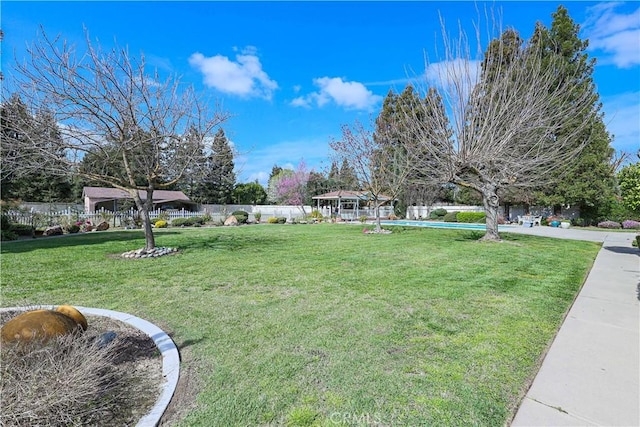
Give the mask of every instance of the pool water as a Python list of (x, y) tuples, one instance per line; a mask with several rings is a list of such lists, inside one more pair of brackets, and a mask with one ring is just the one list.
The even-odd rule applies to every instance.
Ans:
[[(484, 224), (463, 223), (447, 222), (421, 221), (415, 220), (389, 220), (385, 221), (381, 221), (381, 225), (396, 226), (409, 226), (422, 227), (439, 228), (456, 229), (479, 230), (486, 230), (486, 225)], [(503, 229), (504, 226), (499, 226), (498, 229)]]

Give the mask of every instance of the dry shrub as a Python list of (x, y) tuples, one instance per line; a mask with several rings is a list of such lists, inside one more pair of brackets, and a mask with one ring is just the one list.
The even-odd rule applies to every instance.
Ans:
[(119, 333), (114, 340), (107, 344), (101, 343), (101, 330), (92, 330), (80, 335), (66, 335), (51, 340), (45, 345), (38, 342), (24, 342), (13, 344), (3, 344), (0, 350), (1, 365), (0, 370), (0, 426), (22, 426), (45, 425), (49, 426), (124, 425), (135, 425), (152, 405), (158, 394), (157, 387), (139, 370), (126, 365), (127, 337), (121, 337)]

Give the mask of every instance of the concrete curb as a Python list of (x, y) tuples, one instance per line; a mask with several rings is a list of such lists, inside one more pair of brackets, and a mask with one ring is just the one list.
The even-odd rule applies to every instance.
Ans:
[[(140, 330), (151, 338), (162, 355), (162, 373), (166, 381), (163, 385), (161, 394), (152, 408), (144, 417), (140, 419), (136, 426), (139, 427), (153, 427), (157, 426), (172, 398), (179, 380), (180, 362), (178, 349), (173, 341), (165, 332), (155, 325), (145, 320), (126, 313), (103, 309), (78, 306), (73, 305), (83, 314), (107, 317), (123, 322)], [(0, 311), (5, 311), (20, 310), (20, 307), (6, 307), (0, 309)], [(46, 305), (34, 307), (33, 308), (53, 309), (58, 306)]]

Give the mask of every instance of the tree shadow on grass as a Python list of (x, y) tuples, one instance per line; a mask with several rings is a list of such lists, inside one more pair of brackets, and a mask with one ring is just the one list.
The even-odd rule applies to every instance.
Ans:
[(459, 233), (459, 235), (453, 240), (462, 241), (467, 241), (469, 240), (474, 241), (478, 241), (485, 235), (485, 231), (477, 231), (473, 230), (475, 231), (467, 231)]
[(200, 238), (182, 243), (179, 247), (181, 251), (196, 250), (238, 251), (242, 250), (244, 252), (250, 251), (257, 252), (262, 252), (274, 248), (282, 248), (287, 241), (287, 239), (271, 235), (267, 237), (251, 235), (239, 235), (221, 234), (204, 237), (202, 235)]
[[(111, 241), (129, 241), (140, 240), (144, 243), (144, 232), (141, 230), (134, 230), (130, 231), (113, 231), (69, 234), (61, 236), (40, 237), (33, 239), (29, 239), (6, 242), (2, 241), (1, 254), (20, 253), (29, 252), (38, 249), (57, 248), (66, 247), (83, 246), (95, 244), (100, 244)], [(162, 232), (162, 236), (173, 234), (180, 234), (177, 232)], [(155, 234), (156, 238), (159, 235)]]

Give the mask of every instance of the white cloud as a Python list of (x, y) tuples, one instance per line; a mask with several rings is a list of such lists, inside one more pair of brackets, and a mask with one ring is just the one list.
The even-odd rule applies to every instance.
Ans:
[(375, 94), (367, 89), (365, 85), (359, 82), (349, 81), (345, 81), (341, 78), (320, 77), (313, 80), (314, 85), (318, 87), (318, 91), (294, 99), (291, 103), (292, 106), (309, 107), (314, 104), (320, 107), (332, 102), (339, 106), (347, 109), (364, 110), (369, 110), (375, 107), (378, 103), (382, 101), (382, 97)]
[(293, 99), (290, 104), (290, 105), (294, 106), (299, 107), (309, 108), (311, 106), (310, 101), (307, 97), (300, 97)]
[(254, 48), (247, 48), (237, 55), (235, 62), (224, 55), (216, 55), (212, 57), (206, 57), (198, 51), (189, 57), (189, 64), (203, 74), (205, 85), (216, 89), (222, 92), (243, 97), (259, 97), (267, 99), (271, 99), (274, 91), (278, 88), (277, 82), (270, 79), (267, 73), (263, 71), (261, 62), (257, 56)]
[(629, 68), (640, 64), (640, 7), (629, 14), (620, 14), (615, 12), (615, 8), (621, 4), (617, 2), (599, 3), (588, 9), (588, 16), (582, 28), (585, 37), (589, 39), (589, 51), (602, 51), (609, 55), (603, 58), (603, 63), (612, 63), (621, 68)]
[[(479, 78), (481, 67), (481, 61), (473, 60), (455, 59), (457, 60), (444, 61), (428, 64), (424, 73), (425, 84), (422, 88), (425, 94), (429, 87), (437, 87), (445, 105), (451, 111), (459, 111), (459, 105), (460, 101), (467, 101)], [(420, 88), (420, 82), (415, 86)]]
[(430, 83), (445, 89), (455, 87), (464, 82), (465, 90), (468, 94), (469, 87), (473, 87), (477, 83), (480, 72), (481, 62), (477, 60), (469, 60), (458, 59), (454, 60), (438, 62), (429, 64), (425, 71), (425, 79)]
[(614, 136), (613, 147), (618, 150), (628, 152), (633, 154), (638, 151), (638, 141), (640, 141), (640, 105), (637, 100), (640, 99), (640, 92), (629, 92), (603, 98), (603, 109), (605, 113), (605, 121), (608, 131)]

